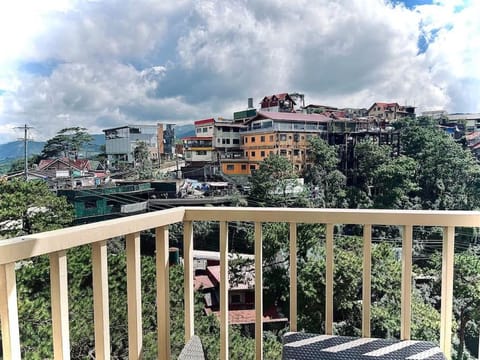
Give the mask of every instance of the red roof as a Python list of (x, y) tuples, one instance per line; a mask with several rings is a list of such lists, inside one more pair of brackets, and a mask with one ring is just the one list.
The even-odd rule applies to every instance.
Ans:
[(48, 167), (56, 162), (61, 162), (78, 170), (90, 170), (90, 163), (88, 159), (80, 159), (74, 160), (67, 158), (59, 158), (57, 159), (47, 159), (41, 160), (38, 167), (39, 169), (40, 170), (45, 168)]
[[(248, 324), (255, 323), (255, 309), (249, 309), (245, 310), (229, 310), (228, 314), (229, 316), (229, 324)], [(280, 317), (280, 316), (274, 307), (264, 311), (263, 318), (263, 322), (284, 322), (289, 320), (284, 317)], [(218, 317), (220, 317), (220, 313), (221, 312), (217, 311), (212, 312)]]
[(208, 275), (197, 275), (199, 276), (195, 276), (194, 282), (194, 286), (195, 290), (199, 290), (201, 288), (207, 289), (210, 288), (214, 288), (214, 286)]
[(265, 111), (267, 112), (258, 112), (257, 116), (251, 120), (255, 120), (259, 117), (275, 120), (286, 120), (290, 121), (309, 122), (309, 121), (314, 122), (327, 122), (330, 120), (327, 116), (320, 114), (308, 114), (289, 112), (271, 112)]
[(212, 118), (208, 118), (210, 119), (199, 120), (194, 122), (195, 125), (202, 125), (212, 123), (214, 123), (214, 119)]

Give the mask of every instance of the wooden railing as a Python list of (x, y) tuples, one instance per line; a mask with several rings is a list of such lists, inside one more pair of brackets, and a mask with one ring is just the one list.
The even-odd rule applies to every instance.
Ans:
[(451, 354), (454, 252), (455, 227), (478, 227), (480, 223), (480, 212), (452, 211), (399, 211), (377, 210), (314, 209), (197, 207), (193, 208), (178, 208), (69, 228), (0, 241), (0, 317), (2, 328), (3, 359), (21, 359), (16, 287), (15, 262), (46, 254), (50, 256), (52, 328), (55, 359), (70, 359), (67, 263), (66, 250), (83, 245), (91, 245), (92, 251), (95, 348), (96, 359), (108, 359), (110, 355), (107, 260), (107, 241), (115, 237), (125, 236), (127, 261), (128, 339), (130, 359), (141, 359), (142, 342), (141, 284), (140, 279), (140, 231), (155, 229), (156, 237), (158, 352), (159, 359), (170, 359), (169, 330), (168, 225), (183, 222), (184, 226), (185, 342), (194, 335), (193, 250), (193, 221), (217, 221), (220, 225), (220, 265), (221, 269), (220, 300), (221, 359), (228, 359), (228, 223), (235, 221), (253, 222), (255, 230), (255, 263), (256, 359), (262, 359), (262, 224), (268, 222), (290, 222), (290, 330), (297, 331), (297, 280), (296, 276), (297, 224), (311, 223), (326, 224), (326, 288), (325, 327), (327, 335), (333, 332), (334, 224), (363, 224), (363, 289), (362, 332), (365, 337), (370, 336), (371, 260), (372, 225), (393, 225), (403, 227), (401, 301), (401, 339), (410, 339), (412, 264), (412, 236), (414, 226), (440, 226), (444, 228), (443, 243), (442, 288), (440, 336), (440, 346), (447, 355)]

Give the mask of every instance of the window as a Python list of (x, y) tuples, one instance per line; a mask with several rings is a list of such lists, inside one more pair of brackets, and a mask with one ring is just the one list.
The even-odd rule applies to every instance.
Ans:
[(280, 141), (286, 141), (287, 139), (287, 138), (286, 134), (280, 134)]
[(199, 151), (196, 151), (196, 155), (207, 155), (207, 151), (203, 150)]
[(245, 157), (248, 157), (249, 154), (247, 150), (245, 153)]
[(201, 131), (201, 128), (197, 128), (196, 131), (198, 133), (202, 132)]
[(202, 129), (202, 132), (205, 133), (209, 130), (205, 127), (205, 128)]
[(218, 137), (217, 142), (218, 143), (220, 143), (220, 139)]
[(251, 141), (252, 143), (255, 142), (255, 137), (251, 137)]
[(246, 170), (247, 168), (248, 167), (244, 164), (242, 164), (241, 167), (242, 170)]
[(272, 142), (274, 141), (274, 136), (272, 135), (269, 136), (269, 141)]
[(265, 151), (261, 151), (261, 156), (262, 158), (265, 157)]
[(239, 139), (233, 139), (233, 144), (239, 145), (240, 142)]
[(231, 297), (231, 303), (233, 304), (237, 304), (241, 303), (241, 295), (239, 294), (232, 294)]
[(248, 143), (248, 137), (244, 137), (244, 143)]
[(280, 151), (280, 155), (286, 156), (287, 154), (287, 150), (285, 149), (281, 149)]
[(230, 144), (230, 139), (227, 138), (226, 140), (226, 144)]
[(252, 157), (255, 157), (256, 155), (255, 151), (252, 151), (251, 154)]
[(294, 149), (293, 154), (296, 156), (300, 155), (300, 150), (298, 149)]
[(234, 170), (234, 165), (232, 164), (227, 164), (227, 170), (232, 171)]
[(255, 165), (250, 165), (250, 170), (255, 170), (256, 169)]
[(261, 136), (260, 140), (261, 142), (265, 142), (265, 136)]

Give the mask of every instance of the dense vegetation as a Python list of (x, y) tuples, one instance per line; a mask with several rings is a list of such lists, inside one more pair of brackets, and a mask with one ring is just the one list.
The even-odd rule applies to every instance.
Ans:
[[(368, 139), (356, 145), (354, 167), (340, 169), (341, 148), (329, 146), (319, 138), (312, 139), (309, 155), (315, 164), (304, 171), (305, 186), (303, 191), (291, 191), (297, 185), (291, 181), (296, 175), (291, 163), (283, 157), (272, 156), (265, 160), (251, 179), (252, 189), (249, 203), (258, 206), (381, 208), (404, 209), (477, 209), (479, 200), (480, 169), (471, 154), (425, 119), (403, 121), (397, 124), (401, 137), (400, 153), (390, 146), (381, 145)], [(52, 358), (48, 258), (41, 257), (24, 264), (17, 272), (22, 351), (27, 359)], [(400, 330), (400, 292), (401, 264), (396, 257), (400, 230), (393, 227), (374, 227), (372, 283), (372, 335), (380, 337), (398, 337)], [(361, 227), (344, 225), (335, 228), (335, 333), (359, 336), (361, 327), (361, 292), (362, 250)], [(480, 308), (480, 261), (475, 232), (457, 228), (457, 251), (455, 259), (455, 346), (457, 359), (472, 359), (464, 345), (479, 334)], [(415, 276), (428, 280), (414, 285), (412, 313), (412, 338), (439, 341), (440, 288), (438, 275), (441, 263), (438, 245), (442, 229), (415, 228)], [(314, 332), (322, 332), (324, 328), (325, 272), (325, 228), (321, 225), (298, 225), (299, 328)], [(31, 208), (48, 208), (60, 215), (42, 219), (48, 212), (37, 212), (35, 217), (27, 218), (24, 223), (29, 225), (4, 233), (4, 237), (62, 227), (72, 219), (71, 211), (62, 200), (51, 196), (41, 183), (0, 183), (0, 222), (24, 218)], [(94, 356), (93, 311), (90, 247), (71, 249), (68, 254), (72, 359), (89, 359)], [(288, 317), (288, 224), (264, 224), (264, 259), (265, 307), (275, 303)], [(117, 239), (109, 243), (109, 279), (112, 359), (125, 358), (127, 353), (126, 264), (123, 239)], [(142, 287), (144, 350), (146, 359), (156, 358), (155, 264), (151, 252), (145, 251), (142, 257)], [(173, 266), (170, 270), (172, 355), (177, 356), (183, 345), (183, 267)], [(214, 316), (205, 316), (202, 311), (203, 301), (199, 296), (196, 300), (196, 331), (201, 337), (210, 359), (218, 359), (219, 345), (218, 322)], [(229, 223), (230, 249), (247, 253), (252, 250), (253, 234), (252, 223)], [(254, 359), (254, 343), (240, 328), (232, 327), (230, 334), (230, 353), (232, 359)], [(195, 223), (195, 241), (197, 245), (218, 238), (218, 223)], [(281, 333), (265, 332), (265, 359), (280, 359), (281, 348), (278, 338)], [(173, 245), (182, 245), (182, 225), (171, 227), (171, 241)], [(143, 158), (139, 147), (137, 161)]]

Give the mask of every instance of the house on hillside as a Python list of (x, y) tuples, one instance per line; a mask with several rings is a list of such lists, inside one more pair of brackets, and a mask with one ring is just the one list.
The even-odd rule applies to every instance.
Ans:
[(402, 118), (409, 117), (415, 118), (415, 107), (411, 106), (401, 106), (397, 103), (375, 102), (367, 111), (368, 116), (376, 118), (376, 119), (388, 122), (394, 121)]
[(269, 96), (265, 96), (260, 103), (260, 111), (265, 112), (271, 111), (276, 112), (294, 112), (296, 103), (292, 97), (287, 93), (278, 94)]
[[(255, 278), (253, 265), (245, 265), (239, 267), (236, 272), (238, 276), (234, 276), (229, 270), (229, 290), (228, 294), (229, 324), (234, 325), (241, 325), (248, 328), (254, 327), (255, 321)], [(210, 259), (208, 263), (213, 265), (206, 266), (205, 270), (197, 270), (194, 281), (195, 290), (203, 292), (205, 303), (205, 313), (220, 316), (220, 266), (218, 261)], [(288, 320), (286, 317), (277, 310), (276, 306), (272, 306), (264, 310), (263, 317), (263, 323), (269, 328), (283, 327)]]

